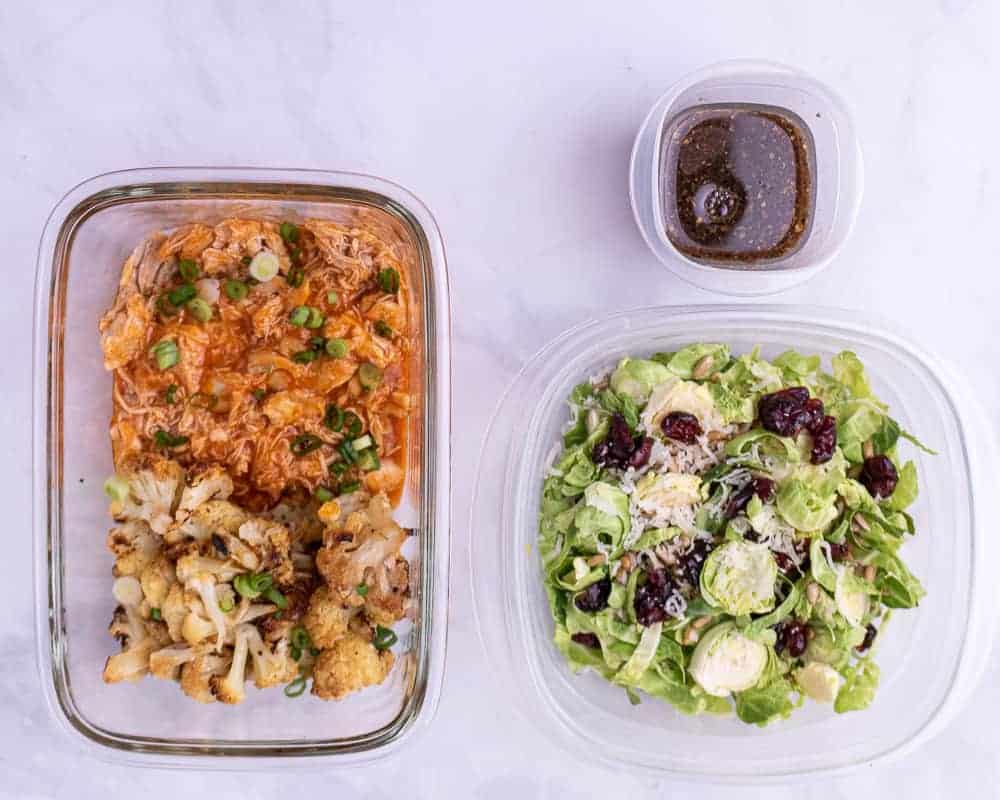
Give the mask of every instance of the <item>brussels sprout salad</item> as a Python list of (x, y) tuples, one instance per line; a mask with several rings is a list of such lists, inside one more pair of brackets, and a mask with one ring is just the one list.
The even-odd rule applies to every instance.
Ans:
[(889, 415), (887, 406), (875, 398), (858, 356), (848, 350), (833, 357), (830, 373), (821, 368), (821, 358), (788, 351), (769, 362), (757, 350), (735, 358), (725, 344), (700, 343), (643, 358), (624, 358), (614, 370), (576, 386), (570, 398), (571, 416), (560, 447), (554, 448), (542, 494), (539, 539), (545, 586), (555, 623), (554, 641), (574, 671), (592, 669), (639, 701), (639, 692), (665, 700), (687, 714), (735, 712), (741, 721), (762, 726), (790, 715), (808, 697), (844, 712), (867, 708), (876, 693), (880, 671), (873, 657), (893, 610), (916, 607), (925, 591), (900, 557), (901, 544), (916, 531), (906, 508), (917, 498), (917, 467), (898, 452), (904, 442), (932, 453)]

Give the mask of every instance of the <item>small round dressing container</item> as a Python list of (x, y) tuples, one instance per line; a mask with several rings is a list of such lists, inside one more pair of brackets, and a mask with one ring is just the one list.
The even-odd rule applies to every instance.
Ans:
[[(743, 305), (644, 308), (608, 315), (571, 328), (542, 349), (524, 366), (502, 399), (484, 441), (470, 523), (472, 584), (479, 631), (496, 684), (496, 704), (512, 703), (544, 735), (583, 762), (603, 761), (617, 768), (704, 782), (762, 783), (840, 773), (907, 754), (941, 730), (972, 695), (987, 665), (997, 619), (996, 545), (988, 527), (999, 509), (990, 482), (998, 463), (987, 420), (962, 381), (939, 362), (915, 348), (899, 333), (866, 315), (823, 307)], [(895, 613), (875, 658), (881, 672), (879, 688), (869, 709), (837, 715), (831, 706), (808, 701), (790, 717), (761, 729), (730, 716), (686, 716), (663, 701), (640, 694), (640, 704), (632, 706), (624, 690), (591, 671), (574, 675), (553, 642), (554, 625), (544, 588), (537, 542), (542, 486), (570, 418), (568, 399), (576, 384), (614, 368), (621, 358), (674, 350), (695, 342), (722, 342), (739, 355), (759, 346), (764, 357), (773, 358), (787, 349), (820, 356), (826, 369), (837, 352), (851, 349), (863, 361), (874, 392), (888, 404), (894, 419), (938, 452), (933, 456), (903, 442), (899, 455), (917, 462), (920, 494), (911, 508), (916, 530), (899, 552), (928, 592), (916, 608)]]
[[(651, 109), (636, 138), (630, 162), (630, 198), (635, 220), (645, 241), (660, 261), (685, 281), (713, 292), (749, 296), (776, 293), (808, 280), (830, 263), (849, 236), (859, 208), (863, 184), (862, 157), (851, 116), (843, 102), (827, 86), (787, 66), (762, 61), (727, 61), (693, 72), (673, 85)], [(704, 184), (686, 187), (682, 182), (680, 143), (700, 154), (717, 146), (718, 123), (731, 116), (729, 154), (735, 160), (746, 159), (728, 184), (717, 175), (690, 178)], [(779, 205), (787, 205), (794, 189), (797, 209), (781, 245), (769, 248), (753, 239), (762, 226), (777, 225)], [(687, 216), (710, 244), (704, 247), (689, 239), (679, 221)], [(774, 165), (783, 163), (781, 146), (785, 146), (791, 187), (778, 186)], [(742, 251), (739, 257), (719, 257), (721, 236)], [(699, 141), (696, 128), (700, 120), (703, 137)], [(789, 141), (778, 141), (788, 131)], [(752, 140), (767, 135), (773, 139)]]

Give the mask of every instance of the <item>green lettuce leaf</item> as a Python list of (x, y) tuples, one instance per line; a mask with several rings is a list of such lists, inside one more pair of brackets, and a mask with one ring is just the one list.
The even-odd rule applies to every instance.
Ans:
[(878, 666), (869, 659), (862, 659), (842, 671), (845, 681), (838, 693), (834, 705), (834, 710), (838, 713), (860, 710), (867, 708), (873, 700), (878, 686), (880, 674)]
[(802, 704), (801, 694), (794, 703), (790, 696), (798, 694), (790, 682), (784, 679), (777, 679), (765, 686), (751, 689), (735, 694), (735, 705), (738, 718), (743, 722), (763, 727), (776, 720), (788, 718), (794, 709)]

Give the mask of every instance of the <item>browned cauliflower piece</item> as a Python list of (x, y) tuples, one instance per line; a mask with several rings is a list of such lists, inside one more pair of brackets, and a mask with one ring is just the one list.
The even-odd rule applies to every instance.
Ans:
[(149, 661), (149, 672), (155, 677), (166, 680), (178, 680), (183, 666), (198, 657), (204, 655), (208, 648), (194, 647), (184, 644), (174, 644), (151, 653)]
[(173, 522), (173, 516), (184, 481), (185, 471), (177, 462), (168, 460), (156, 460), (147, 468), (138, 470), (124, 477), (130, 490), (123, 500), (114, 500), (110, 507), (111, 514), (118, 521), (140, 520), (146, 522), (155, 533), (164, 534)]
[(375, 569), (366, 593), (364, 609), (366, 616), (375, 624), (389, 627), (404, 616), (409, 595), (409, 563), (401, 557), (392, 562), (387, 562)]
[(256, 629), (251, 625), (241, 625), (236, 628), (235, 635), (235, 641), (229, 672), (224, 675), (214, 675), (209, 678), (209, 686), (216, 699), (227, 704), (239, 704), (245, 699), (245, 690), (246, 670), (251, 638), (251, 632), (256, 634)]
[(389, 650), (379, 651), (368, 641), (356, 634), (350, 633), (335, 642), (333, 646), (321, 651), (314, 664), (312, 693), (323, 699), (340, 699), (355, 691), (380, 683), (386, 678), (394, 662), (393, 654)]
[(109, 531), (106, 542), (108, 550), (116, 557), (113, 572), (114, 577), (138, 576), (160, 551), (160, 541), (144, 520), (130, 520)]
[(376, 496), (367, 508), (354, 512), (347, 517), (342, 530), (328, 536), (329, 541), (316, 555), (317, 568), (330, 585), (346, 595), (364, 581), (366, 569), (376, 570), (388, 559), (395, 559), (406, 537), (406, 532), (392, 520), (390, 501), (384, 496)]
[(288, 641), (283, 639), (275, 644), (273, 651), (264, 641), (259, 631), (249, 624), (247, 634), (252, 665), (254, 684), (257, 688), (261, 689), (290, 682), (295, 679), (298, 674), (298, 664), (290, 657)]
[(141, 616), (139, 609), (143, 601), (142, 589), (139, 580), (130, 575), (116, 579), (113, 589), (114, 596), (118, 604), (108, 631), (122, 644), (122, 651), (107, 658), (102, 677), (107, 684), (125, 681), (136, 681), (148, 672), (150, 654), (162, 646), (155, 631), (148, 629)]
[(174, 583), (170, 587), (160, 607), (161, 616), (167, 627), (171, 640), (178, 642), (183, 640), (182, 626), (190, 610), (186, 601), (184, 586), (179, 583)]
[(327, 648), (348, 633), (348, 627), (352, 614), (352, 609), (342, 606), (339, 595), (326, 586), (320, 586), (312, 595), (302, 621), (315, 647), (320, 648)]
[(255, 553), (258, 562), (256, 566), (246, 568), (262, 572), (269, 572), (277, 584), (286, 585), (292, 582), (294, 572), (290, 554), (291, 539), (287, 528), (276, 522), (260, 517), (254, 517), (242, 524), (238, 531), (238, 539)]
[(177, 521), (182, 522), (198, 507), (211, 500), (226, 500), (232, 495), (234, 488), (232, 479), (224, 469), (218, 466), (212, 466), (189, 480), (189, 484), (182, 491), (175, 515)]
[(226, 674), (232, 658), (230, 654), (216, 654), (208, 653), (196, 657), (182, 666), (180, 674), (181, 689), (188, 696), (202, 703), (210, 703), (216, 701), (210, 685), (212, 677)]
[(177, 580), (173, 562), (162, 554), (154, 558), (143, 570), (140, 576), (140, 581), (146, 602), (150, 608), (162, 609), (164, 603), (171, 587)]
[(247, 512), (227, 500), (209, 500), (199, 505), (180, 521), (172, 523), (164, 533), (164, 540), (171, 545), (191, 540), (203, 545), (209, 545), (213, 540), (213, 536), (235, 536), (239, 528), (250, 516)]

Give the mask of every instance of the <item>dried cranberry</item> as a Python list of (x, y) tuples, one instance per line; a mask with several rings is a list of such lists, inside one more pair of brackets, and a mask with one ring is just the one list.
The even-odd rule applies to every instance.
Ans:
[(783, 573), (787, 573), (794, 565), (794, 564), (790, 557), (783, 553), (778, 552), (773, 555), (779, 570)]
[(690, 550), (680, 558), (683, 575), (692, 586), (698, 586), (701, 572), (704, 563), (711, 549), (709, 542), (703, 539), (700, 539), (695, 541)]
[(605, 466), (609, 461), (611, 457), (610, 448), (606, 440), (602, 440), (595, 444), (591, 456), (594, 463), (599, 466)]
[(807, 388), (803, 387), (793, 387), (762, 396), (758, 404), (758, 413), (762, 426), (767, 430), (782, 436), (794, 436), (800, 431), (810, 417), (810, 413), (805, 410), (805, 405), (810, 396)]
[(806, 623), (796, 620), (791, 620), (779, 626), (777, 630), (777, 639), (775, 645), (775, 650), (778, 654), (786, 650), (790, 657), (797, 658), (803, 655), (806, 649), (808, 640), (808, 631)]
[(648, 461), (652, 450), (653, 439), (649, 437), (643, 437), (634, 451), (628, 459), (628, 466), (634, 469), (638, 469), (645, 465)]
[(817, 398), (810, 398), (803, 404), (803, 408), (799, 418), (803, 426), (811, 432), (815, 432), (823, 421), (825, 416), (825, 411), (823, 402)]
[(860, 477), (861, 482), (874, 498), (888, 498), (894, 491), (898, 481), (898, 473), (892, 461), (886, 455), (877, 455), (865, 459)]
[(745, 509), (751, 498), (754, 494), (754, 483), (750, 481), (739, 489), (732, 493), (726, 502), (723, 508), (723, 518), (730, 519)]
[(600, 647), (600, 642), (598, 638), (594, 633), (584, 632), (579, 632), (572, 635), (571, 638), (573, 641), (586, 647), (595, 649)]
[(816, 464), (821, 464), (830, 460), (835, 452), (837, 437), (837, 429), (835, 417), (830, 416), (824, 416), (819, 423), (810, 428), (812, 440), (811, 463)]
[(848, 559), (851, 554), (849, 544), (845, 543), (830, 543), (830, 550), (832, 559), (836, 562), (840, 562)]
[(661, 422), (661, 429), (668, 438), (686, 444), (693, 444), (703, 432), (700, 424), (695, 416), (687, 412), (675, 411), (666, 415)]
[(769, 502), (774, 499), (775, 489), (775, 484), (773, 480), (767, 477), (761, 476), (753, 478), (753, 492), (764, 502)]
[(878, 632), (873, 624), (869, 623), (866, 628), (865, 636), (862, 642), (855, 648), (860, 654), (870, 649), (873, 644)]
[(575, 604), (579, 610), (590, 613), (601, 611), (606, 607), (611, 593), (612, 586), (610, 578), (606, 577), (589, 586), (576, 595)]
[(661, 621), (666, 618), (666, 602), (673, 590), (667, 571), (663, 569), (655, 569), (647, 572), (645, 582), (636, 588), (634, 607), (637, 621), (642, 625), (647, 627)]
[(618, 458), (623, 460), (628, 458), (634, 448), (634, 444), (631, 431), (622, 414), (614, 413), (610, 421), (609, 430), (607, 440), (611, 451)]

